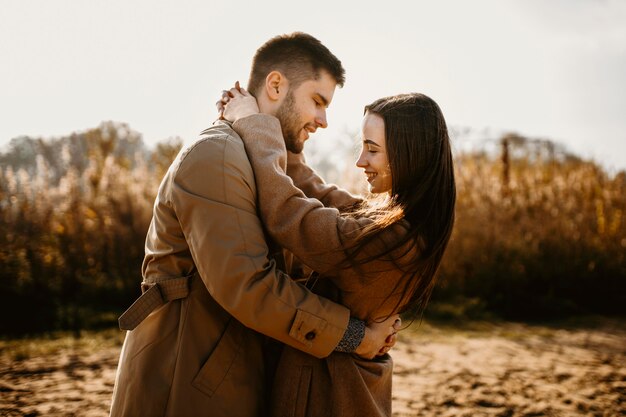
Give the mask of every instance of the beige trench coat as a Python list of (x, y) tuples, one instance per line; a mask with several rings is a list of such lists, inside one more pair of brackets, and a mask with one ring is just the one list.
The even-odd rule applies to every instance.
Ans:
[[(279, 122), (275, 117), (259, 114), (239, 120), (232, 125), (243, 139), (256, 177), (261, 217), (269, 233), (276, 242), (291, 252), (311, 269), (320, 272), (318, 282), (327, 294), (335, 293), (335, 299), (350, 309), (353, 316), (366, 321), (384, 317), (398, 309), (404, 302), (398, 288), (403, 288), (407, 278), (400, 268), (381, 258), (368, 263), (358, 271), (353, 268), (339, 269), (335, 267), (346, 256), (339, 249), (354, 238), (371, 220), (367, 218), (356, 219), (339, 215), (341, 211), (362, 201), (335, 186), (325, 184), (304, 162), (303, 157), (290, 154), (288, 160)], [(306, 416), (365, 417), (391, 416), (391, 389), (393, 365), (391, 357), (387, 355), (373, 361), (362, 360), (354, 355), (336, 352), (323, 359), (315, 358), (286, 346), (281, 357), (275, 379), (271, 409), (273, 416)], [(406, 231), (407, 223), (401, 223), (388, 230), (365, 251), (374, 253), (393, 242)], [(401, 268), (404, 259), (410, 260), (418, 248), (411, 244), (405, 257), (398, 262)]]
[(121, 353), (112, 401), (111, 416), (195, 416), (259, 416), (265, 414), (268, 391), (264, 358), (265, 335), (316, 357), (328, 356), (343, 336), (349, 319), (349, 310), (314, 294), (279, 271), (274, 261), (268, 258), (268, 248), (256, 208), (256, 188), (253, 173), (241, 140), (227, 123), (220, 123), (204, 132), (198, 141), (181, 151), (162, 181), (155, 203), (153, 217), (146, 240), (146, 255), (143, 266), (143, 294), (120, 319), (121, 327), (129, 329)]

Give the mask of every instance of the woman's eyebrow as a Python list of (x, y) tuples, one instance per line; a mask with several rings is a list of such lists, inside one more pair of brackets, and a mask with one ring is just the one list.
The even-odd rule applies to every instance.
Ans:
[(381, 146), (379, 145), (375, 142), (369, 139), (364, 139), (363, 142), (364, 144), (373, 145), (379, 147)]

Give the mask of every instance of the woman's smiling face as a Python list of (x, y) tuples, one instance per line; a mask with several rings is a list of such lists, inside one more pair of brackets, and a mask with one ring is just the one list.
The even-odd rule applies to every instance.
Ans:
[(385, 135), (385, 126), (383, 118), (377, 114), (373, 113), (367, 112), (363, 118), (361, 127), (362, 149), (360, 156), (356, 163), (357, 167), (364, 168), (370, 187), (370, 193), (381, 193), (390, 192), (392, 188), (392, 178), (387, 153)]

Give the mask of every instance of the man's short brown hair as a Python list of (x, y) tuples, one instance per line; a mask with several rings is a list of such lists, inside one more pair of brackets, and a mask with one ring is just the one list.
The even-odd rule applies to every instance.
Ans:
[(265, 79), (270, 72), (275, 70), (281, 72), (288, 80), (291, 88), (295, 88), (304, 81), (318, 78), (321, 70), (326, 70), (334, 79), (341, 88), (345, 81), (345, 71), (339, 59), (328, 50), (319, 40), (308, 34), (300, 32), (295, 32), (290, 34), (279, 35), (269, 40), (257, 50), (252, 62), (252, 66), (247, 90), (256, 96), (265, 81)]

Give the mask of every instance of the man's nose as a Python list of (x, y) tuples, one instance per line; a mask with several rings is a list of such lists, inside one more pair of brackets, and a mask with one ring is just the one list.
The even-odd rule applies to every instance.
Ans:
[(323, 112), (319, 113), (315, 120), (316, 124), (320, 127), (323, 128), (327, 128), (328, 124), (327, 123), (326, 113), (325, 111), (321, 111)]

